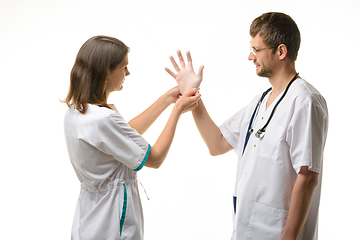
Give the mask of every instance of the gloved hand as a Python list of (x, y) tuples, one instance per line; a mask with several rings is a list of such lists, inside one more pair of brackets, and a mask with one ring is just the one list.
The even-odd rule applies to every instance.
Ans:
[(193, 69), (191, 56), (189, 51), (186, 52), (188, 63), (188, 65), (186, 66), (180, 50), (178, 50), (177, 53), (180, 63), (181, 68), (179, 67), (173, 57), (174, 56), (170, 56), (170, 60), (175, 69), (177, 73), (177, 74), (173, 72), (168, 68), (166, 67), (165, 69), (177, 82), (180, 89), (180, 93), (183, 94), (194, 88), (199, 89), (202, 81), (204, 65), (201, 65), (197, 74), (196, 75)]

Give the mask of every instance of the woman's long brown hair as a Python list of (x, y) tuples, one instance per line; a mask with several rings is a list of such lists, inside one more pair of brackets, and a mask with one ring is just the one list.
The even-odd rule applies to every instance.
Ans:
[(85, 114), (87, 110), (87, 103), (94, 104), (110, 108), (107, 103), (106, 94), (106, 79), (110, 71), (112, 71), (118, 64), (122, 62), (129, 51), (129, 48), (122, 42), (118, 39), (106, 36), (95, 36), (86, 41), (79, 50), (73, 67), (70, 76), (70, 85), (67, 97), (62, 102), (66, 103), (70, 107), (74, 106), (81, 113)]

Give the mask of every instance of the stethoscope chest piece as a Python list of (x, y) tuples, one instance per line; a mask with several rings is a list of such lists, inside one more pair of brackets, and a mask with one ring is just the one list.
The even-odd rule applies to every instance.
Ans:
[(262, 129), (260, 129), (255, 133), (255, 137), (256, 137), (260, 139), (264, 137), (265, 133), (266, 132)]
[[(286, 94), (291, 84), (295, 81), (299, 74), (297, 73), (293, 78), (288, 84), (283, 94), (277, 102), (274, 107), (265, 125), (255, 133), (255, 137), (259, 139), (263, 138), (265, 134), (266, 129), (272, 118), (274, 114), (275, 110), (281, 101), (282, 101)], [(264, 92), (255, 108), (250, 120), (248, 131), (245, 137), (245, 141), (243, 151), (243, 155), (251, 134), (253, 133), (253, 128), (254, 120), (257, 116), (260, 107), (262, 103), (262, 102), (267, 94), (269, 92), (273, 89), (271, 88), (270, 88)]]
[[(286, 94), (291, 84), (295, 81), (299, 74), (297, 73), (289, 83), (286, 88), (283, 94), (276, 104), (275, 105), (270, 115), (268, 120), (264, 126), (255, 133), (255, 137), (259, 138), (259, 139), (264, 137), (266, 129), (272, 118), (274, 114), (275, 110), (281, 101), (282, 101)], [(258, 111), (259, 108), (266, 95), (271, 89), (270, 87), (268, 90), (264, 92), (258, 103), (254, 111), (252, 119), (251, 118), (250, 123), (251, 121), (249, 129), (251, 129), (252, 131), (253, 117), (257, 115)], [(250, 134), (252, 132), (251, 130)]]

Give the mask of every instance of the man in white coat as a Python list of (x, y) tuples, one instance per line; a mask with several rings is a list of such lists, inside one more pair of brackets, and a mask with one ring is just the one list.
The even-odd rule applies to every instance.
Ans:
[[(197, 108), (192, 111), (197, 127), (209, 150), (211, 155), (220, 155), (234, 149), (238, 155), (238, 163), (234, 197), (234, 225), (232, 240), (240, 240), (247, 239), (260, 240), (267, 239), (286, 240), (290, 239), (313, 240), (317, 239), (317, 225), (321, 185), (323, 158), (323, 154), (328, 128), (328, 114), (326, 102), (320, 93), (310, 84), (299, 76), (295, 68), (295, 63), (300, 45), (300, 33), (296, 24), (291, 17), (282, 13), (265, 13), (254, 20), (251, 25), (250, 30), (251, 39), (250, 44), (251, 52), (248, 59), (254, 63), (257, 75), (268, 78), (271, 88), (255, 97), (248, 106), (244, 107), (227, 120), (219, 127), (213, 122), (206, 110), (203, 101), (199, 100)], [(188, 66), (184, 62), (181, 54), (178, 50), (181, 68), (176, 63), (172, 57), (170, 59), (177, 73), (167, 70), (176, 80), (202, 80), (202, 66), (197, 74), (193, 72), (191, 54), (187, 52)]]

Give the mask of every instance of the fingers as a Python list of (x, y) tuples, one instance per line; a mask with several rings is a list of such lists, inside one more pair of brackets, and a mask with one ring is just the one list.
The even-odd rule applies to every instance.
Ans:
[(180, 90), (178, 86), (177, 86), (175, 87), (174, 87), (170, 89), (165, 93), (166, 99), (167, 100), (171, 103), (176, 103), (177, 100), (181, 97), (180, 92)]
[(198, 91), (196, 90), (198, 89), (195, 88), (191, 89), (184, 94), (182, 95), (187, 97), (194, 96), (194, 94)]
[(201, 95), (197, 90), (195, 87), (194, 89), (192, 89), (185, 93), (184, 96), (187, 97), (193, 101), (196, 102), (200, 99)]
[[(191, 55), (189, 51), (186, 52), (188, 66), (186, 66), (184, 59), (180, 50), (177, 50), (177, 54), (179, 59), (180, 64), (180, 68), (179, 66), (176, 62), (172, 55), (169, 58), (173, 66), (177, 73), (178, 73), (185, 69), (190, 69), (190, 71), (194, 72), (193, 70), (192, 59)], [(167, 68), (164, 69), (169, 73), (169, 74), (175, 78), (178, 76)], [(202, 65), (199, 69), (198, 76), (202, 76), (202, 71), (204, 67)]]
[(194, 102), (181, 113), (184, 113), (189, 112), (194, 110), (198, 105), (198, 104), (197, 100), (196, 102)]
[(182, 54), (180, 50), (177, 50), (177, 54), (180, 62), (181, 67), (184, 68), (186, 67)]
[(194, 110), (198, 105), (198, 101), (200, 100), (201, 96), (201, 94), (197, 92), (196, 91), (195, 95), (189, 97), (189, 100), (191, 100), (191, 104), (187, 107), (183, 113), (186, 112)]
[(191, 111), (197, 107), (199, 99), (200, 99), (201, 95), (202, 94), (198, 93), (196, 88), (192, 88), (194, 89), (191, 89), (181, 96), (177, 102), (175, 103), (177, 104), (176, 106), (180, 108), (181, 113), (184, 113), (188, 111)]
[(172, 77), (176, 79), (177, 74), (173, 73), (169, 68), (165, 67), (165, 69), (164, 67), (165, 71), (169, 73)]
[(193, 96), (195, 101), (197, 102), (201, 97), (201, 94), (198, 92), (196, 92), (194, 96)]
[(177, 86), (174, 87), (168, 90), (168, 93), (172, 96), (174, 96), (178, 97), (180, 94), (180, 88)]
[(186, 52), (188, 62), (188, 66), (192, 68), (192, 60), (191, 55), (189, 51)]
[(180, 70), (181, 70), (174, 59), (173, 56), (170, 56), (169, 58), (173, 66), (178, 73)]
[(197, 76), (198, 74), (199, 78), (200, 76), (202, 80), (203, 76), (203, 71), (204, 67), (202, 64), (199, 68)]

